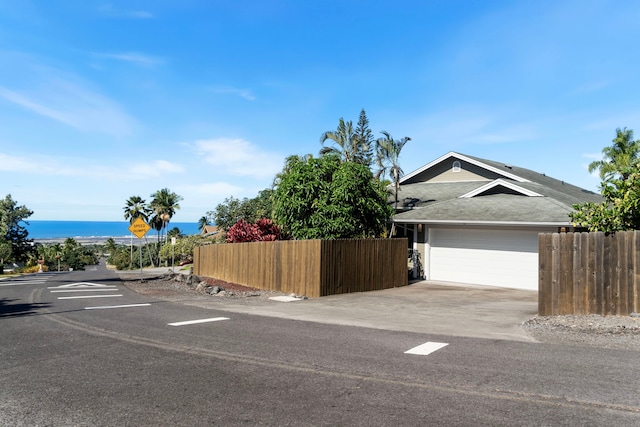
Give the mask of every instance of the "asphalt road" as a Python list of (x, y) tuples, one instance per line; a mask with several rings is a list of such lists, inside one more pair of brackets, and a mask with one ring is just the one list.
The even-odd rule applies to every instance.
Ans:
[[(638, 351), (578, 347), (367, 328), (260, 316), (168, 302), (135, 294), (124, 287), (114, 273), (98, 268), (88, 271), (41, 274), (0, 282), (0, 426), (139, 426), (178, 425), (359, 426), (596, 425), (639, 426), (640, 410)], [(412, 349), (425, 344), (431, 354), (407, 354)]]

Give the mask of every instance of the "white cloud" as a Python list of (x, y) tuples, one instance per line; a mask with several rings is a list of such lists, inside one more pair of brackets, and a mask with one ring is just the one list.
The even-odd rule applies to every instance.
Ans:
[(28, 98), (25, 96), (13, 91), (0, 87), (0, 97), (1, 97), (8, 101), (23, 107), (36, 113), (74, 127), (74, 120), (62, 111), (57, 111)]
[(176, 187), (178, 192), (192, 195), (195, 198), (208, 198), (220, 199), (228, 197), (231, 195), (237, 195), (242, 193), (243, 189), (236, 185), (225, 182), (215, 182), (213, 183), (208, 183), (189, 185), (183, 185)]
[(105, 53), (101, 53), (97, 54), (98, 56), (117, 60), (134, 64), (135, 65), (145, 67), (152, 67), (160, 64), (164, 62), (164, 60), (160, 58), (135, 52), (125, 52), (123, 53), (113, 53), (109, 54)]
[(253, 102), (256, 98), (250, 90), (248, 89), (237, 88), (229, 86), (217, 86), (210, 89), (214, 92), (221, 94), (231, 94), (239, 96), (245, 99)]
[(537, 136), (537, 132), (531, 123), (520, 123), (508, 114), (492, 113), (480, 108), (463, 108), (455, 110), (442, 112), (419, 118), (416, 122), (405, 127), (411, 130), (406, 133), (411, 135), (413, 139), (422, 139), (449, 146), (457, 146), (465, 144), (498, 144), (532, 140)]
[(0, 153), (0, 171), (32, 173), (36, 173), (40, 170), (37, 164), (27, 159), (13, 156), (8, 154)]
[[(164, 160), (155, 160), (148, 163), (141, 163), (129, 166), (125, 174), (119, 166), (105, 166), (94, 164), (92, 160), (79, 158), (53, 158), (46, 156), (19, 157), (0, 152), (0, 172), (9, 172), (48, 176), (68, 177), (114, 181), (133, 180), (142, 180), (160, 178), (173, 174), (178, 174), (184, 172), (183, 166)], [(82, 165), (82, 167), (76, 167), (67, 165)]]
[(147, 19), (151, 19), (155, 18), (154, 14), (148, 11), (142, 10), (123, 10), (114, 8), (111, 3), (104, 3), (98, 7), (99, 12), (108, 17), (121, 18)]
[(132, 165), (129, 169), (130, 178), (146, 179), (151, 178), (163, 177), (169, 174), (174, 174), (183, 172), (184, 168), (178, 164), (163, 160), (156, 160), (150, 163), (143, 163)]
[(218, 139), (199, 140), (187, 145), (192, 147), (200, 158), (209, 164), (216, 168), (216, 174), (227, 174), (237, 176), (254, 177), (260, 179), (272, 178), (282, 169), (284, 157), (275, 153), (268, 152), (253, 144), (245, 140), (238, 138), (234, 139), (230, 138), (216, 138)]
[(85, 170), (78, 168), (74, 168), (67, 166), (62, 166), (70, 162), (61, 162), (55, 159), (35, 155), (28, 158), (15, 156), (4, 153), (0, 153), (0, 171), (48, 176), (96, 176), (102, 168), (89, 168)]
[(37, 82), (31, 89), (18, 90), (0, 86), (0, 98), (19, 106), (34, 113), (82, 131), (97, 132), (115, 136), (131, 135), (134, 121), (115, 103), (106, 97), (82, 84), (59, 77), (53, 76)]
[(129, 16), (134, 18), (145, 19), (151, 19), (155, 18), (155, 15), (150, 12), (141, 10), (137, 10), (139, 11), (132, 11), (128, 13)]

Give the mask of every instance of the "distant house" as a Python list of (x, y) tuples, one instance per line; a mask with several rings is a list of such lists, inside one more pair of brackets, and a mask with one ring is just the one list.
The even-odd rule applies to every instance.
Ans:
[(219, 232), (217, 226), (213, 225), (207, 225), (202, 229), (201, 234), (204, 237), (211, 237), (217, 235)]
[(414, 276), (430, 280), (447, 281), (538, 290), (538, 234), (544, 232), (561, 232), (574, 230), (568, 215), (572, 210), (572, 205), (589, 201), (601, 202), (600, 195), (533, 171), (503, 163), (450, 152), (400, 179), (399, 204), (393, 219), (395, 237), (408, 237), (411, 251), (416, 257)]

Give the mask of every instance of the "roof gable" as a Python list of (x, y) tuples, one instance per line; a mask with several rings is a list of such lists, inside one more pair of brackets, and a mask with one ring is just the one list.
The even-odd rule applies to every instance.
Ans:
[[(529, 182), (529, 180), (510, 172), (487, 163), (479, 159), (467, 156), (454, 152), (449, 152), (419, 169), (406, 175), (400, 180), (400, 184), (410, 184), (420, 182), (451, 182), (474, 181), (491, 181), (501, 178), (519, 182)], [(459, 168), (456, 170), (456, 163)]]
[(497, 179), (489, 183), (460, 196), (460, 198), (468, 198), (486, 195), (491, 195), (503, 193), (532, 197), (543, 197), (543, 195), (517, 185), (514, 183), (501, 179)]
[[(394, 221), (449, 224), (523, 224), (534, 226), (553, 224), (557, 225), (570, 226), (569, 214), (573, 209), (573, 205), (586, 202), (600, 203), (602, 199), (599, 194), (577, 187), (565, 182), (531, 170), (502, 163), (450, 152), (419, 169), (405, 176), (400, 182), (398, 198), (402, 202), (398, 207), (398, 212), (394, 217)], [(461, 170), (454, 171), (455, 162), (460, 162)]]

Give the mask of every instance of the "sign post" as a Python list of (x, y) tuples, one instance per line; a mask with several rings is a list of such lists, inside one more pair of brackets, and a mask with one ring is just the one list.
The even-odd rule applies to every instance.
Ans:
[(128, 228), (130, 232), (137, 236), (139, 240), (140, 264), (140, 271), (141, 275), (139, 280), (142, 281), (142, 255), (141, 240), (144, 236), (151, 228), (142, 218), (138, 217), (132, 222)]
[(175, 273), (174, 266), (174, 253), (176, 241), (176, 237), (172, 237), (171, 239), (172, 251), (172, 273)]

